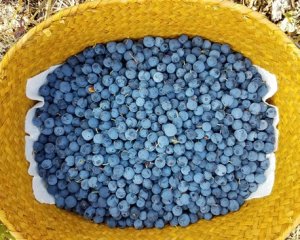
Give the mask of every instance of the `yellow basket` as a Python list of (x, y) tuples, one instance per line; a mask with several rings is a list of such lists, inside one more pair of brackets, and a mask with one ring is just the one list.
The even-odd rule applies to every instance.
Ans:
[[(263, 16), (244, 7), (225, 1), (207, 0), (103, 0), (91, 2), (63, 10), (31, 30), (7, 53), (0, 65), (0, 220), (4, 222), (17, 239), (58, 240), (76, 239), (81, 240), (100, 240), (109, 239), (136, 240), (159, 239), (165, 240), (234, 239), (266, 240), (283, 239), (300, 221), (300, 95), (300, 52), (286, 36)], [(280, 138), (277, 159), (275, 184), (272, 194), (265, 198), (248, 201), (244, 204), (240, 211), (208, 221), (202, 220), (186, 228), (174, 227), (167, 227), (162, 230), (109, 229), (107, 226), (94, 224), (76, 215), (59, 209), (52, 205), (40, 204), (34, 198), (32, 191), (32, 177), (28, 175), (28, 165), (24, 155), (24, 118), (27, 111), (35, 103), (25, 97), (26, 80), (51, 66), (62, 62), (68, 57), (96, 43), (127, 38), (140, 38), (146, 35), (170, 37), (181, 34), (199, 35), (214, 41), (228, 43), (251, 59), (256, 64), (276, 74), (279, 82), (279, 90), (271, 102), (280, 108)]]

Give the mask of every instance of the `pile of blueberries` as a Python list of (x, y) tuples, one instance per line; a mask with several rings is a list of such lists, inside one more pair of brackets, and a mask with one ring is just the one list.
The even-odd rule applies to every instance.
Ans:
[(183, 35), (173, 39), (164, 39), (160, 37), (148, 37), (138, 40), (125, 39), (124, 41), (99, 44), (71, 57), (47, 76), (47, 81), (39, 90), (40, 95), (44, 97), (45, 105), (37, 110), (33, 122), (41, 131), (38, 139), (34, 144), (35, 158), (40, 176), (45, 179), (49, 193), (55, 197), (56, 206), (79, 214), (98, 223), (105, 222), (109, 227), (162, 228), (167, 224), (184, 227), (201, 219), (208, 219), (238, 210), (244, 202), (266, 179), (264, 174), (269, 165), (268, 154), (274, 152), (276, 137), (273, 123), (277, 113), (275, 108), (265, 103), (263, 99), (268, 91), (268, 87), (249, 59), (234, 51), (226, 44), (214, 43), (197, 36), (192, 38)]

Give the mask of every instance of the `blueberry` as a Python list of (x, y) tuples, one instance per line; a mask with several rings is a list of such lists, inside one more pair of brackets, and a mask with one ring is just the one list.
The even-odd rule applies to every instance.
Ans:
[(252, 114), (257, 115), (260, 113), (261, 109), (261, 108), (260, 104), (256, 103), (252, 103), (249, 107), (249, 110)]
[(68, 183), (67, 187), (69, 192), (71, 193), (75, 193), (79, 191), (80, 189), (80, 185), (77, 183), (73, 181), (69, 183)]
[(154, 46), (156, 41), (159, 41), (157, 40), (152, 37), (148, 36), (149, 37), (145, 37), (143, 40), (143, 42), (144, 46), (150, 48)]
[(182, 214), (182, 215), (178, 217), (178, 222), (180, 226), (184, 227), (188, 226), (190, 222), (190, 218), (189, 215), (185, 214)]
[(200, 73), (204, 71), (205, 67), (205, 66), (202, 61), (196, 61), (193, 65), (193, 70), (198, 73)]
[(149, 152), (147, 150), (143, 149), (139, 151), (138, 154), (139, 158), (143, 160), (147, 160), (149, 157)]
[(66, 208), (71, 209), (75, 207), (77, 203), (77, 202), (76, 198), (72, 196), (69, 196), (65, 198), (65, 204)]
[(221, 99), (223, 105), (229, 107), (233, 104), (233, 97), (229, 95), (225, 94), (224, 94)]
[(224, 176), (226, 174), (227, 170), (225, 166), (221, 164), (218, 164), (216, 169), (215, 172), (218, 176)]
[(247, 136), (247, 132), (243, 129), (238, 129), (240, 130), (236, 130), (234, 133), (235, 138), (240, 142), (242, 142), (246, 140), (248, 135)]
[(189, 110), (195, 110), (196, 109), (198, 105), (195, 99), (189, 98), (187, 104), (188, 105), (186, 105)]
[(266, 116), (269, 118), (275, 118), (277, 113), (276, 114), (276, 109), (271, 107), (269, 108), (268, 108), (266, 112)]

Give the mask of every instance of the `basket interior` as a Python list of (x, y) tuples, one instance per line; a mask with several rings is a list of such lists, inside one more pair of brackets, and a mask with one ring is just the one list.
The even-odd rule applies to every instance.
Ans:
[[(241, 6), (224, 1), (204, 0), (149, 0), (114, 0), (112, 1), (97, 1), (64, 10), (36, 27), (23, 37), (6, 55), (0, 65), (0, 190), (0, 217), (18, 239), (127, 239), (222, 239), (272, 239), (283, 238), (300, 220), (300, 187), (299, 183), (300, 171), (300, 157), (298, 153), (300, 146), (300, 52), (283, 33), (261, 15)], [(271, 195), (264, 198), (247, 201), (239, 211), (208, 221), (202, 220), (186, 228), (170, 227), (159, 230), (110, 229), (103, 225), (94, 224), (76, 215), (59, 209), (52, 205), (41, 204), (35, 201), (32, 191), (32, 177), (28, 175), (28, 165), (24, 155), (24, 120), (26, 112), (35, 103), (25, 97), (26, 79), (33, 76), (55, 64), (63, 62), (66, 58), (95, 43), (128, 38), (140, 38), (147, 35), (169, 37), (183, 34), (202, 36), (216, 42), (225, 42), (248, 57), (256, 64), (277, 75), (279, 90), (272, 99), (272, 103), (278, 106), (280, 111), (279, 138), (279, 148), (277, 154), (275, 184)]]

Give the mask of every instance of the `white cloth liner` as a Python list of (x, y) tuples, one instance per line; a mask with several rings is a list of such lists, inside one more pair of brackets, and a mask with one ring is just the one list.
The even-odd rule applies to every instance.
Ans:
[[(48, 204), (55, 204), (54, 197), (48, 193), (46, 189), (46, 185), (44, 181), (39, 175), (37, 169), (37, 164), (34, 159), (33, 147), (33, 143), (37, 140), (40, 133), (39, 129), (32, 124), (32, 120), (35, 114), (36, 109), (42, 107), (44, 104), (44, 99), (38, 93), (40, 86), (46, 83), (46, 76), (60, 65), (56, 65), (51, 67), (47, 70), (29, 79), (28, 78), (26, 89), (26, 96), (31, 99), (39, 102), (28, 111), (26, 116), (25, 123), (25, 132), (28, 134), (25, 138), (25, 152), (26, 158), (29, 163), (28, 173), (33, 176), (32, 185), (34, 195), (37, 201)], [(276, 159), (274, 153), (267, 155), (270, 161), (270, 165), (265, 173), (266, 177), (266, 181), (258, 187), (257, 191), (251, 194), (247, 199), (259, 198), (267, 196), (271, 193), (274, 183), (275, 173), (275, 163)], [(276, 76), (262, 68), (255, 66), (260, 74), (261, 74), (263, 79), (267, 84), (269, 90), (267, 94), (263, 99), (265, 101), (276, 93), (277, 89), (277, 81)], [(276, 131), (276, 150), (278, 145), (278, 130), (276, 127), (279, 121), (278, 109), (275, 107), (277, 111), (277, 117), (274, 122), (274, 124)]]

